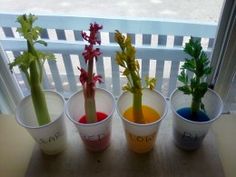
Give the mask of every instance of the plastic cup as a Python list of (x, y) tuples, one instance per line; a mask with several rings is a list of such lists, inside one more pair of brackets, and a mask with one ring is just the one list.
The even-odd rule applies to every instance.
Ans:
[(105, 90), (100, 88), (96, 88), (95, 93), (95, 95), (96, 111), (104, 113), (108, 115), (104, 120), (94, 123), (86, 124), (78, 122), (80, 118), (85, 115), (84, 100), (83, 92), (82, 90), (77, 92), (70, 97), (67, 103), (66, 108), (66, 112), (67, 116), (74, 124), (77, 128), (79, 132), (81, 138), (85, 145), (88, 150), (97, 152), (98, 151), (102, 151), (106, 149), (109, 145), (110, 144), (111, 130), (112, 117), (115, 109), (115, 103), (114, 98), (112, 94)]
[(64, 99), (59, 93), (52, 91), (44, 91), (47, 104), (49, 113), (50, 114), (51, 122), (45, 125), (40, 126), (38, 125), (32, 101), (31, 95), (27, 96), (19, 103), (16, 109), (16, 119), (19, 124), (26, 129), (38, 144), (41, 150), (46, 154), (52, 155), (61, 152), (65, 149), (67, 140), (66, 135), (66, 130), (64, 122)]
[(118, 98), (117, 107), (117, 111), (122, 120), (123, 125), (128, 145), (131, 150), (137, 153), (145, 153), (149, 151), (153, 148), (154, 145), (156, 140), (156, 136), (161, 122), (166, 115), (167, 113), (167, 103), (165, 99), (162, 95), (162, 94), (157, 91), (152, 90), (148, 89), (144, 89), (143, 91), (142, 104), (150, 107), (159, 113), (160, 117), (158, 120), (152, 123), (144, 124), (140, 124), (132, 122), (123, 117), (124, 112), (130, 107), (132, 106), (133, 95), (129, 92), (125, 92), (121, 94), (122, 95)]
[(178, 114), (177, 111), (182, 108), (189, 107), (190, 107), (192, 98), (192, 96), (188, 95), (186, 95), (182, 92), (177, 89), (171, 94), (170, 100), (171, 104), (171, 108), (174, 114), (173, 119), (173, 135), (175, 144), (179, 147), (186, 150), (194, 150), (200, 147), (200, 146), (210, 127), (213, 122), (219, 118), (222, 112), (223, 108), (223, 103), (219, 95), (214, 91), (210, 89), (209, 88), (202, 100), (202, 101), (205, 106), (205, 110), (210, 120), (209, 121), (201, 122), (194, 121), (188, 120)]

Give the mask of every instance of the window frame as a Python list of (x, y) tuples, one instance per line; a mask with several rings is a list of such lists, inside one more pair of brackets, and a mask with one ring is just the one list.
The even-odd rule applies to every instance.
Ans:
[(218, 27), (217, 34), (212, 54), (212, 60), (211, 64), (213, 68), (213, 74), (208, 79), (209, 82), (215, 90), (219, 93), (223, 100), (225, 104), (225, 111), (230, 111), (230, 105), (229, 100), (230, 94), (229, 94), (231, 87), (233, 81), (236, 73), (236, 1), (226, 0), (224, 4), (220, 21)]
[(16, 106), (20, 101), (23, 97), (23, 94), (20, 88), (17, 83), (17, 81), (14, 75), (10, 72), (9, 67), (7, 64), (7, 57), (1, 43), (0, 44), (0, 61), (1, 59), (0, 66), (0, 99), (0, 112), (9, 114), (14, 113)]

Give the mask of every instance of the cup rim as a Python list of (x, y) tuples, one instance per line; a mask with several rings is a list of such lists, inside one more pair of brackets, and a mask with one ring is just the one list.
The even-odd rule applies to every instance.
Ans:
[(208, 91), (206, 92), (210, 92), (212, 93), (218, 98), (220, 103), (222, 106), (220, 106), (220, 109), (218, 113), (214, 118), (209, 120), (210, 121), (206, 121), (202, 122), (189, 120), (178, 114), (176, 110), (174, 108), (173, 103), (172, 105), (173, 95), (177, 92), (182, 92), (177, 89), (179, 88), (177, 88), (171, 93), (170, 98), (170, 104), (171, 108), (175, 115), (178, 115), (175, 117), (177, 117), (182, 120), (184, 120), (184, 121), (192, 124), (196, 124), (200, 125), (209, 124), (217, 120), (221, 116), (223, 109), (223, 102), (221, 98), (217, 92), (209, 88), (208, 87)]
[(101, 121), (93, 123), (89, 123), (87, 124), (81, 123), (77, 121), (76, 121), (72, 118), (71, 117), (69, 113), (68, 107), (69, 101), (70, 103), (71, 98), (80, 93), (83, 92), (83, 89), (81, 89), (72, 94), (67, 101), (65, 105), (66, 105), (65, 111), (66, 115), (69, 119), (71, 121), (76, 125), (81, 126), (87, 126), (85, 127), (95, 126), (101, 124), (102, 124), (107, 121), (111, 118), (112, 118), (112, 116), (115, 110), (115, 99), (113, 95), (114, 94), (112, 94), (108, 91), (107, 90), (102, 88), (97, 88), (96, 86), (95, 91), (95, 93), (97, 89), (98, 90), (106, 93), (110, 95), (112, 99), (113, 104), (112, 109), (112, 110), (108, 116), (104, 119)]
[(26, 96), (17, 104), (15, 114), (15, 118), (19, 125), (20, 125), (26, 128), (31, 129), (37, 129), (44, 128), (49, 126), (55, 122), (61, 119), (62, 118), (63, 118), (65, 104), (65, 100), (61, 93), (57, 92), (58, 91), (48, 90), (43, 90), (44, 94), (51, 93), (57, 96), (59, 97), (57, 98), (60, 98), (63, 104), (63, 109), (60, 115), (58, 115), (56, 119), (52, 121), (51, 120), (48, 124), (37, 126), (32, 126), (26, 125), (20, 120), (18, 116), (20, 112), (20, 105), (25, 102), (30, 98), (31, 98), (31, 94), (30, 94)]
[(120, 112), (118, 106), (119, 108), (118, 102), (122, 95), (123, 97), (123, 95), (128, 93), (130, 92), (126, 91), (120, 94), (120, 96), (118, 98), (116, 108), (117, 106), (117, 112), (120, 118), (124, 121), (132, 125), (141, 127), (145, 127), (154, 126), (152, 125), (159, 123), (157, 122), (161, 122), (165, 117), (166, 119), (167, 112), (168, 114), (168, 110), (167, 106), (168, 108), (167, 102), (165, 98), (159, 91), (155, 90), (156, 89), (151, 90), (147, 88), (143, 89), (144, 90), (148, 90), (157, 94), (161, 96), (161, 97), (164, 101), (165, 108), (163, 113), (161, 117), (157, 120), (153, 122), (145, 124), (141, 124), (130, 121), (124, 118), (122, 114)]

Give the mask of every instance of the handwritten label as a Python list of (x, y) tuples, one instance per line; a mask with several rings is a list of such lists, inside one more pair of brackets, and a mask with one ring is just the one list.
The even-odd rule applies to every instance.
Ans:
[(105, 134), (100, 134), (96, 135), (91, 135), (87, 136), (85, 135), (81, 135), (81, 138), (86, 140), (93, 141), (97, 141), (102, 140), (105, 136)]
[(128, 144), (130, 148), (134, 151), (138, 153), (142, 153), (150, 151), (152, 149), (155, 142), (156, 136), (156, 132), (155, 132), (152, 134), (145, 136), (138, 136), (131, 133), (127, 131), (126, 130), (126, 135)]
[(45, 138), (40, 138), (35, 140), (40, 144), (47, 144), (55, 142), (61, 137), (65, 134), (62, 132), (56, 132), (55, 134)]
[(185, 141), (189, 141), (194, 142), (201, 141), (204, 137), (204, 135), (198, 136), (197, 134), (193, 134), (189, 132), (183, 132), (182, 137), (183, 140)]
[(146, 136), (137, 136), (130, 133), (128, 133), (129, 138), (131, 141), (135, 141), (141, 143), (147, 143), (152, 142), (155, 138), (156, 133)]

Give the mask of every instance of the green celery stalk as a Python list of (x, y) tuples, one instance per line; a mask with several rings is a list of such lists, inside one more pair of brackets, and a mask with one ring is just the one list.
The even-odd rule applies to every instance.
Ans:
[(27, 15), (22, 15), (17, 18), (17, 22), (19, 22), (21, 26), (17, 30), (20, 34), (22, 36), (26, 39), (27, 45), (28, 50), (23, 52), (20, 56), (16, 57), (14, 61), (9, 64), (11, 71), (14, 66), (19, 66), (19, 68), (25, 75), (27, 79), (28, 83), (30, 87), (33, 105), (39, 126), (44, 125), (50, 123), (50, 117), (44, 93), (41, 86), (43, 71), (43, 64), (46, 59), (55, 59), (54, 55), (50, 54), (46, 54), (39, 51), (33, 46), (37, 43), (47, 46), (47, 43), (41, 40), (38, 40), (40, 34), (41, 28), (37, 26), (34, 27), (33, 24), (37, 19), (37, 17), (31, 14)]

